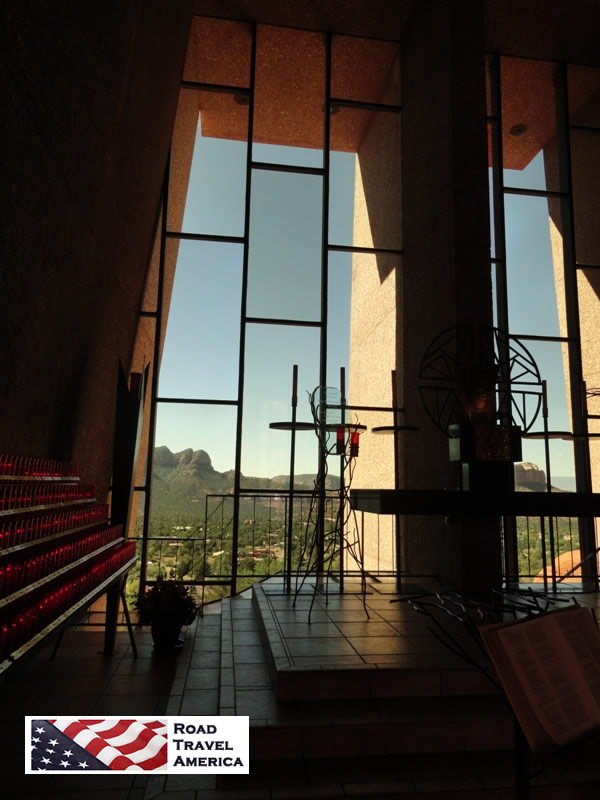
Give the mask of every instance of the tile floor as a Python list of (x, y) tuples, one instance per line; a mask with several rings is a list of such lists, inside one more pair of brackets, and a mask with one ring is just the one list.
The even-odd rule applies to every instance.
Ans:
[[(7, 675), (0, 687), (0, 751), (3, 760), (1, 800), (29, 800), (56, 795), (72, 800), (149, 800), (154, 797), (169, 800), (276, 800), (337, 797), (386, 798), (510, 798), (513, 765), (511, 752), (496, 750), (498, 730), (510, 722), (505, 709), (493, 696), (462, 698), (449, 678), (445, 689), (441, 678), (462, 671), (447, 651), (439, 651), (418, 614), (414, 621), (399, 604), (389, 604), (389, 591), (369, 596), (370, 620), (366, 622), (361, 599), (352, 594), (330, 598), (328, 603), (314, 608), (311, 625), (307, 626), (305, 597), (294, 611), (276, 586), (259, 597), (271, 610), (260, 626), (251, 600), (246, 596), (207, 608), (204, 616), (188, 629), (183, 650), (174, 657), (154, 654), (148, 630), (137, 630), (139, 657), (134, 660), (126, 633), (118, 633), (116, 653), (108, 657), (101, 654), (102, 633), (88, 629), (72, 629), (65, 635), (55, 658), (49, 661), (50, 646)], [(113, 777), (24, 775), (24, 714), (248, 714), (251, 719), (253, 748), (263, 756), (253, 761), (251, 775), (217, 780), (216, 776)], [(531, 793), (546, 799), (600, 797), (600, 759), (593, 743), (536, 764)], [(326, 675), (343, 665), (349, 693), (366, 685), (359, 678), (363, 674), (395, 677), (393, 670), (408, 667), (421, 676), (421, 697), (387, 697), (384, 681), (379, 699), (369, 682), (367, 696), (350, 704), (342, 697), (331, 699)], [(394, 753), (390, 751), (391, 732), (420, 729), (423, 749), (435, 749), (436, 731), (445, 725), (464, 736), (472, 719), (486, 719), (491, 751), (480, 737), (459, 753), (431, 752)], [(271, 683), (276, 659), (281, 670), (297, 676), (307, 672), (314, 696), (278, 701)], [(566, 785), (576, 773), (580, 782), (573, 790)], [(267, 659), (262, 639), (275, 649)], [(356, 739), (358, 731), (368, 731), (368, 739)], [(353, 746), (362, 757), (348, 759)]]

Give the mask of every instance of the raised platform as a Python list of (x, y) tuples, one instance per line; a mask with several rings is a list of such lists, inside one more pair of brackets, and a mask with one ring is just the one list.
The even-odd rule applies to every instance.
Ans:
[(431, 619), (413, 608), (407, 599), (427, 592), (426, 586), (412, 595), (396, 593), (395, 580), (391, 579), (369, 580), (364, 595), (358, 581), (345, 583), (343, 594), (331, 580), (329, 586), (319, 585), (316, 592), (313, 578), (295, 594), (284, 594), (282, 582), (275, 578), (253, 588), (253, 602), (277, 698), (281, 701), (351, 698), (430, 697), (498, 694), (498, 690), (485, 674), (489, 664), (471, 635), (450, 617), (446, 620), (451, 634), (477, 666), (451, 651), (441, 640)]

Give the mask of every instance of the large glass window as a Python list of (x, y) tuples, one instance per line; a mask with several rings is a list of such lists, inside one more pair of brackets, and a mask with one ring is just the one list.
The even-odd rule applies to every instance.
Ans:
[[(347, 396), (360, 404), (373, 397), (390, 404), (391, 373), (396, 361), (396, 290), (402, 242), (400, 200), (400, 68), (398, 44), (268, 26), (198, 18), (193, 23), (172, 143), (165, 237), (152, 264), (143, 311), (162, 324), (163, 336), (156, 337), (155, 366), (160, 368), (155, 402), (151, 516), (144, 520), (145, 537), (164, 537), (160, 565), (155, 547), (142, 566), (142, 580), (153, 579), (165, 565), (176, 576), (211, 584), (210, 596), (238, 588), (283, 566), (291, 469), (294, 473), (293, 532), (296, 540), (306, 521), (306, 505), (322, 462), (309, 397), (339, 403), (342, 368)], [(361, 377), (371, 348), (377, 349), (379, 393)], [(190, 529), (203, 546), (203, 567), (190, 563), (189, 543), (181, 544)], [(294, 461), (291, 457), (292, 381), (295, 366), (298, 374)], [(332, 458), (326, 490), (336, 491), (340, 462)], [(331, 64), (331, 85), (326, 82), (327, 64)]]
[[(589, 491), (599, 484), (600, 468), (593, 439), (599, 406), (593, 389), (597, 379), (595, 333), (600, 322), (596, 274), (600, 262), (595, 209), (598, 192), (600, 71), (529, 60), (502, 58), (490, 60), (488, 96), (493, 271), (497, 325), (522, 338), (535, 360), (547, 387), (547, 420), (540, 415), (532, 435), (523, 442), (523, 463), (516, 469), (517, 488), (545, 490), (549, 475), (553, 491)], [(589, 520), (555, 520), (554, 527), (547, 524), (554, 554), (564, 555), (565, 544), (561, 532), (568, 526), (571, 563), (586, 555), (592, 556), (595, 545)], [(541, 556), (522, 551), (524, 521), (517, 523), (517, 546), (520, 562), (509, 569), (522, 572), (532, 559), (540, 568)], [(562, 561), (551, 564), (547, 553), (547, 577), (561, 578)], [(538, 477), (533, 481), (520, 485), (525, 475)]]

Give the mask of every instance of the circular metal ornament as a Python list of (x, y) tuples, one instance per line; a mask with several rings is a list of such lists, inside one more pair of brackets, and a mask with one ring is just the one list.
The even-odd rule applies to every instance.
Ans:
[(489, 326), (464, 324), (449, 328), (436, 336), (426, 350), (419, 369), (418, 386), (423, 405), (435, 425), (447, 436), (450, 425), (481, 418), (489, 422), (498, 421), (503, 425), (519, 426), (526, 433), (536, 421), (542, 406), (542, 378), (533, 356), (520, 340), (500, 329)]

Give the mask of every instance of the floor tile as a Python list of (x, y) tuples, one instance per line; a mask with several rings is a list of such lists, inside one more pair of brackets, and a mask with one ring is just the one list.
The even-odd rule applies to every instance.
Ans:
[(379, 622), (372, 620), (367, 621), (342, 621), (338, 622), (338, 626), (341, 631), (346, 637), (350, 638), (354, 636), (398, 636), (398, 631), (391, 625), (385, 622)]
[(234, 671), (235, 677), (235, 685), (241, 688), (256, 687), (271, 687), (271, 680), (269, 671), (264, 664), (237, 664)]
[(237, 631), (233, 630), (233, 642), (236, 647), (239, 645), (260, 645), (261, 641), (259, 633), (254, 631)]
[(182, 697), (180, 714), (185, 715), (213, 715), (218, 713), (218, 695), (216, 691), (194, 690), (186, 690)]
[(236, 690), (236, 706), (238, 714), (261, 718), (276, 718), (285, 715), (285, 708), (277, 703), (273, 692), (269, 688), (249, 689), (240, 689)]
[(255, 618), (247, 617), (242, 618), (234, 618), (233, 621), (232, 627), (234, 631), (240, 631), (245, 630), (254, 631), (254, 632), (258, 631), (258, 624)]
[(292, 623), (281, 623), (279, 626), (284, 639), (326, 637), (339, 637), (343, 635), (340, 629), (332, 622), (296, 622)]
[(212, 651), (206, 651), (199, 648), (195, 648), (191, 656), (190, 663), (190, 668), (218, 668), (220, 665), (220, 653), (218, 650)]
[[(151, 694), (130, 694), (125, 693), (114, 695), (104, 695), (96, 699), (90, 712), (106, 715), (122, 716), (123, 714), (144, 715), (154, 714), (159, 700), (159, 693)], [(61, 701), (60, 708), (63, 715), (76, 713), (75, 708), (70, 713)]]
[(235, 652), (235, 664), (265, 663), (265, 653), (262, 645), (237, 645)]
[(407, 653), (414, 652), (411, 647), (410, 643), (406, 641), (401, 637), (395, 637), (385, 636), (381, 637), (375, 636), (355, 636), (350, 640), (352, 645), (359, 654), (364, 655)]
[(220, 670), (215, 668), (201, 668), (199, 669), (190, 669), (186, 681), (186, 690), (207, 689), (216, 689), (219, 685)]

